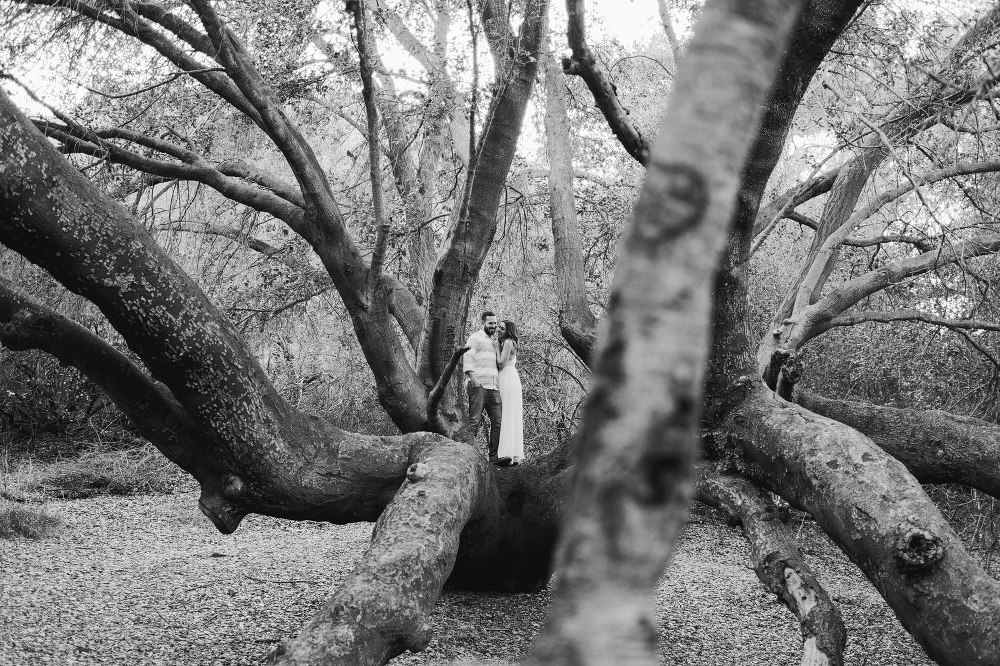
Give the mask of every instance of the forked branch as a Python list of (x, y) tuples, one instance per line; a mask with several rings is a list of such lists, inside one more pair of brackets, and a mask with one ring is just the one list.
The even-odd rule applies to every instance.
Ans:
[(429, 394), (427, 401), (427, 413), (428, 421), (441, 431), (444, 427), (438, 412), (438, 406), (446, 388), (456, 368), (464, 353), (471, 348), (463, 346), (455, 350), (444, 371)]
[(641, 164), (646, 165), (650, 154), (650, 144), (631, 120), (629, 113), (622, 105), (618, 97), (616, 86), (611, 82), (609, 73), (596, 57), (588, 45), (586, 39), (585, 0), (566, 0), (568, 19), (567, 36), (572, 52), (572, 57), (563, 59), (562, 68), (567, 74), (580, 76), (587, 85), (613, 133), (628, 153)]

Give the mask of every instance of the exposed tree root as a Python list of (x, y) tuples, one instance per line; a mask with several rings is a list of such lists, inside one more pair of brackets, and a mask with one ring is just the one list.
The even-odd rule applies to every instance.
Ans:
[(807, 391), (797, 390), (795, 396), (798, 403), (809, 410), (853, 427), (866, 435), (884, 450), (904, 464), (917, 479), (926, 483), (958, 483), (978, 489), (1000, 499), (1000, 469), (996, 463), (1000, 458), (1000, 425), (939, 410), (903, 409), (858, 402), (827, 399)]
[(757, 381), (747, 389), (747, 397), (724, 424), (731, 441), (749, 463), (744, 471), (751, 479), (812, 514), (820, 525), (862, 570), (894, 610), (904, 626), (938, 663), (950, 666), (995, 666), (1000, 652), (1000, 585), (975, 562), (945, 519), (905, 467), (856, 430), (781, 400)]
[(765, 492), (743, 477), (725, 474), (704, 468), (696, 481), (696, 499), (716, 508), (741, 524), (751, 546), (751, 556), (754, 569), (762, 583), (780, 599), (799, 620), (803, 639), (802, 666), (842, 666), (846, 635), (840, 611), (815, 577), (779, 516), (777, 508)]

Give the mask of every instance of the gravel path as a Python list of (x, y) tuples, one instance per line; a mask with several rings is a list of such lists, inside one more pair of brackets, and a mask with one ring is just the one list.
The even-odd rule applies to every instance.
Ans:
[[(258, 664), (272, 645), (304, 623), (350, 570), (364, 549), (372, 525), (331, 526), (249, 516), (234, 536), (221, 536), (198, 511), (194, 492), (163, 496), (103, 497), (47, 505), (68, 524), (59, 535), (40, 541), (0, 541), (0, 664), (8, 666), (113, 664), (117, 666), (236, 666)], [(797, 665), (800, 645), (797, 626), (788, 611), (764, 591), (747, 563), (747, 547), (738, 531), (719, 523), (708, 511), (698, 511), (683, 535), (679, 549), (658, 594), (663, 664), (720, 666)], [(425, 653), (401, 656), (394, 664), (504, 664), (524, 657), (547, 612), (548, 594), (489, 595), (453, 593), (443, 595), (434, 616), (436, 638)], [(921, 666), (931, 663), (903, 630), (868, 582), (807, 522), (801, 535), (808, 557), (844, 613), (850, 638), (847, 663), (856, 666)]]

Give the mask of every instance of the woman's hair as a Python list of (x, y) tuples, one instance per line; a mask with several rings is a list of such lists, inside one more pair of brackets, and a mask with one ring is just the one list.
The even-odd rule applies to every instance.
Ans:
[(504, 320), (503, 322), (505, 329), (505, 333), (506, 337), (512, 339), (516, 346), (518, 343), (518, 335), (517, 328), (514, 322), (508, 320)]

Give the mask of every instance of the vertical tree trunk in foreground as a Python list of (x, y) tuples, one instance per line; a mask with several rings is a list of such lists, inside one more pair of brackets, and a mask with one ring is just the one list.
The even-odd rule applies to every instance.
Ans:
[(622, 243), (610, 301), (608, 335), (600, 345), (593, 384), (577, 443), (578, 453), (558, 552), (559, 581), (554, 594), (552, 615), (529, 663), (576, 664), (657, 664), (651, 595), (672, 548), (691, 497), (691, 471), (697, 448), (703, 375), (709, 344), (710, 288), (733, 213), (743, 164), (756, 136), (760, 116), (801, 3), (783, 0), (752, 2), (721, 0), (707, 3), (681, 69), (659, 139), (653, 149), (642, 194)]

